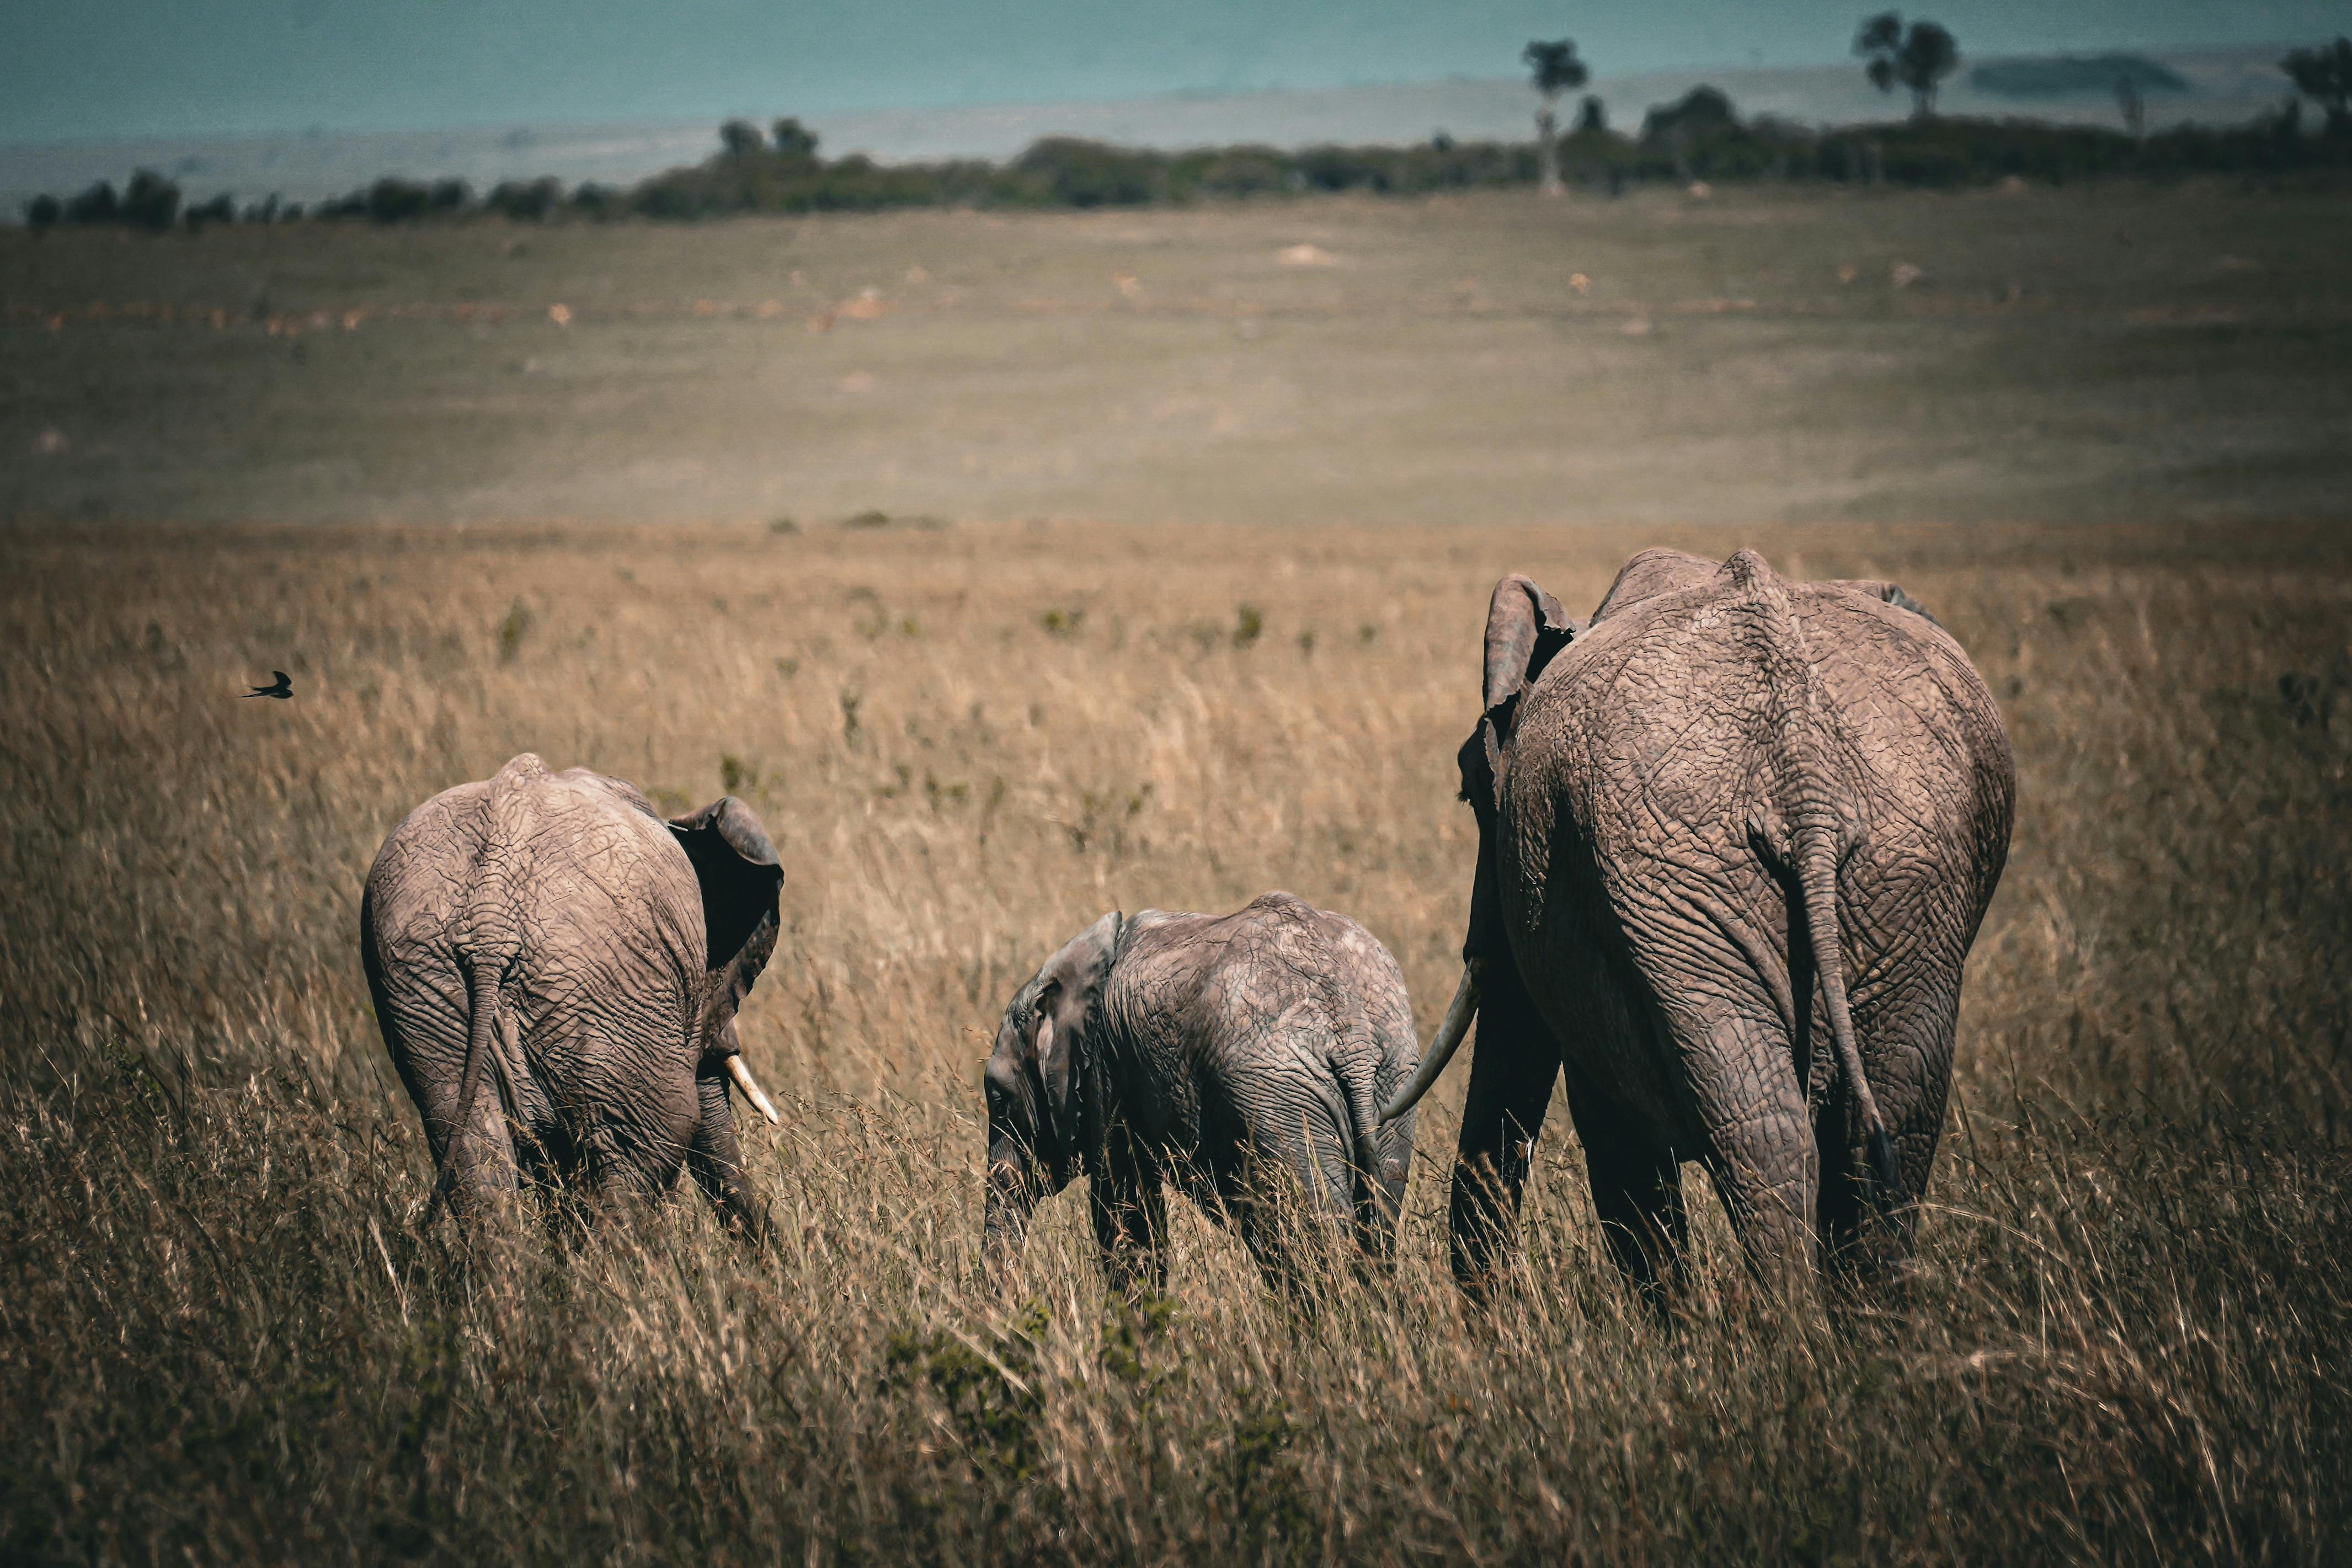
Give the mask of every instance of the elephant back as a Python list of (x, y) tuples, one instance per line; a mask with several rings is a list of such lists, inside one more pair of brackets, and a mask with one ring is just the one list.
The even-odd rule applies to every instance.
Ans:
[(1640, 574), (1630, 565), (1594, 620), (1549, 666), (1522, 700), (1498, 792), (1500, 892), (1522, 930), (1564, 917), (1597, 895), (1632, 942), (1675, 926), (1660, 911), (1694, 895), (1753, 914), (1767, 930), (1785, 922), (1771, 862), (1801, 816), (1824, 813), (1840, 847), (1842, 900), (1928, 915), (1871, 929), (1877, 941), (1898, 942), (1897, 931), (1933, 932), (1966, 951), (2005, 857), (2014, 784), (2007, 741), (1990, 695), (1956, 641), (1923, 616), (1850, 584), (1785, 584), (1752, 552), (1701, 574), (1691, 558), (1660, 553)]
[(370, 875), (365, 904), (370, 966), (383, 973), (393, 998), (417, 992), (412, 1006), (462, 1015), (467, 973), (488, 965), (502, 977), (502, 994), (526, 1041), (565, 1042), (559, 1049), (594, 1056), (606, 1041), (686, 1040), (701, 971), (701, 911), (691, 868), (664, 825), (612, 790), (597, 774), (552, 773), (535, 756), (525, 752), (489, 780), (456, 786), (419, 805), (388, 838)]

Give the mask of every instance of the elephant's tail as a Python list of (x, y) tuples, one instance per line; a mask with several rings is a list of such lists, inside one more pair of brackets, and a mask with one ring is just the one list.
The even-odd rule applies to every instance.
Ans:
[[(1837, 915), (1838, 845), (1834, 828), (1809, 824), (1798, 833), (1796, 868), (1813, 965), (1821, 984), (1839, 1062), (1864, 1130), (1874, 1176), (1874, 1194), (1881, 1208), (1891, 1212), (1900, 1202), (1900, 1175), (1891, 1141), (1866, 1076), (1853, 1023), (1844, 978)], [(1794, 999), (1798, 1008), (1809, 1007), (1810, 997)]]
[(494, 1026), (499, 997), (501, 961), (493, 957), (476, 958), (469, 970), (469, 1017), (467, 1043), (455, 1111), (455, 1121), (424, 1218), (428, 1225), (449, 1196), (462, 1168), (463, 1143), (473, 1131), (475, 1102)]
[(1318, 975), (1333, 1031), (1326, 1064), (1337, 1083), (1346, 1119), (1353, 1222), (1360, 1240), (1379, 1236), (1381, 1160), (1379, 1111), (1373, 1081), (1378, 1061), (1377, 1047), (1360, 1002), (1344, 984), (1334, 984), (1330, 974)]
[(1369, 1082), (1350, 1079), (1345, 1087), (1352, 1144), (1354, 1218), (1358, 1237), (1368, 1242), (1387, 1231), (1382, 1210), (1385, 1201), (1381, 1177), (1385, 1165), (1379, 1134), (1379, 1109)]
[(1307, 925), (1320, 959), (1311, 980), (1319, 993), (1331, 1031), (1325, 1065), (1337, 1082), (1345, 1113), (1352, 1219), (1358, 1240), (1372, 1252), (1382, 1251), (1377, 1240), (1393, 1227), (1383, 1223), (1382, 1126), (1375, 1083), (1382, 1053), (1363, 999), (1343, 977), (1348, 969), (1318, 917)]
[[(1823, 694), (1787, 589), (1759, 556), (1743, 549), (1727, 561), (1723, 571), (1744, 591), (1759, 616), (1767, 678), (1774, 694), (1772, 731), (1779, 754), (1779, 807), (1787, 817), (1763, 828), (1769, 849), (1794, 873), (1815, 973), (1822, 987), (1837, 1059), (1864, 1131), (1876, 1203), (1889, 1212), (1900, 1202), (1900, 1176), (1889, 1135), (1864, 1070), (1846, 988), (1837, 910), (1839, 868), (1844, 850), (1853, 843), (1852, 829), (1842, 809)], [(1790, 997), (1799, 1016), (1811, 1006), (1810, 994)]]

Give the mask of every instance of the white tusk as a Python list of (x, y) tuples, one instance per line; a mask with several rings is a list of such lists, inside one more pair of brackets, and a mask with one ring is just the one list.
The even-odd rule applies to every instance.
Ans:
[(772, 1124), (781, 1124), (776, 1109), (756, 1082), (740, 1054), (731, 1054), (726, 1058), (728, 1073), (752, 1105)]
[(1481, 999), (1481, 978), (1485, 960), (1469, 960), (1454, 997), (1412, 1081), (1383, 1111), (1381, 1120), (1382, 1126), (1410, 1110), (1434, 1083), (1469, 1028)]

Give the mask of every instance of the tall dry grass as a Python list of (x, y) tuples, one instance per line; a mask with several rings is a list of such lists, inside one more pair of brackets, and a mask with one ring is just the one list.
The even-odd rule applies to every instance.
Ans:
[[(1517, 567), (1582, 609), (1644, 535), (958, 529), (942, 531), (83, 533), (1, 538), (0, 1257), (0, 1560), (959, 1561), (1851, 1559), (2328, 1561), (2352, 1542), (2347, 1056), (2352, 553), (2324, 533), (1768, 531), (1668, 540), (1717, 552), (1753, 542), (1789, 573), (1897, 576), (1968, 644), (2005, 707), (2021, 764), (2016, 851), (1971, 967), (1957, 1105), (1926, 1223), (1916, 1310), (1896, 1322), (1777, 1322), (1748, 1299), (1710, 1203), (1687, 1316), (1665, 1330), (1633, 1310), (1598, 1253), (1571, 1135), (1550, 1131), (1528, 1205), (1525, 1281), (1485, 1316), (1465, 1312), (1444, 1269), (1443, 1190), (1460, 1082), (1433, 1097), (1394, 1281), (1337, 1284), (1312, 1315), (1267, 1294), (1234, 1241), (1183, 1215), (1166, 1301), (1106, 1306), (1073, 1194), (1040, 1216), (1025, 1294), (1000, 1301), (977, 1289), (981, 1059), (1003, 999), (1048, 948), (1108, 907), (1226, 908), (1273, 886), (1355, 915), (1398, 952), (1427, 1026), (1452, 985), (1473, 826), (1452, 797), (1486, 586)], [(458, 1247), (412, 1223), (429, 1174), (413, 1114), (383, 1060), (353, 953), (358, 886), (380, 837), (419, 798), (525, 751), (632, 777), (673, 805), (732, 790), (758, 806), (784, 858), (789, 931), (744, 1016), (745, 1047), (787, 1114), (750, 1142), (784, 1237), (771, 1259), (741, 1251), (689, 1200), (637, 1221)], [(273, 667), (294, 672), (293, 703), (229, 700)]]

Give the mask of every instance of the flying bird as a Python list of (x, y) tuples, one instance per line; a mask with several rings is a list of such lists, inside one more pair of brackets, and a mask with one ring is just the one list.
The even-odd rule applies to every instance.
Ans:
[(242, 697), (272, 698), (289, 700), (293, 694), (290, 684), (290, 678), (285, 671), (272, 671), (276, 680), (273, 685), (254, 687)]

